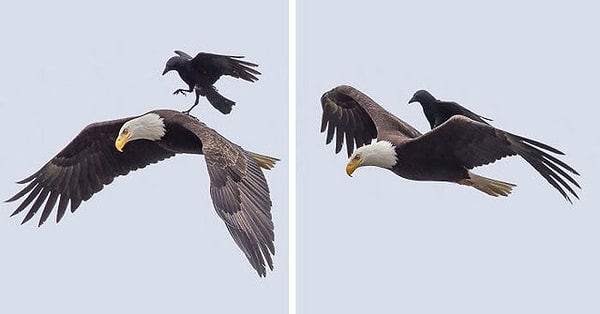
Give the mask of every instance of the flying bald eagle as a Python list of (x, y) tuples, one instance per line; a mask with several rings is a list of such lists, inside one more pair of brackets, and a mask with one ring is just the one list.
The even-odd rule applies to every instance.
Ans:
[(244, 56), (229, 56), (200, 52), (194, 58), (182, 51), (174, 51), (177, 55), (170, 58), (167, 62), (164, 70), (162, 74), (164, 75), (172, 70), (177, 71), (182, 80), (188, 85), (188, 89), (178, 89), (174, 91), (175, 95), (180, 93), (185, 95), (186, 92), (190, 93), (195, 90), (196, 98), (193, 106), (183, 113), (188, 113), (199, 103), (199, 96), (203, 96), (207, 98), (211, 105), (224, 114), (229, 114), (235, 102), (220, 95), (214, 85), (222, 75), (227, 75), (235, 78), (239, 78), (251, 82), (258, 81), (257, 75), (262, 74), (253, 68), (259, 65), (247, 61), (239, 60)]
[(204, 154), (210, 180), (210, 193), (214, 207), (235, 241), (260, 276), (266, 276), (265, 262), (272, 271), (273, 265), (271, 255), (274, 255), (274, 228), (270, 211), (271, 205), (268, 184), (260, 168), (271, 169), (278, 159), (246, 151), (190, 115), (171, 110), (155, 110), (140, 116), (89, 124), (62, 150), (39, 170), (18, 184), (29, 184), (6, 202), (11, 202), (27, 196), (11, 216), (17, 215), (31, 205), (22, 223), (29, 221), (43, 207), (38, 227), (46, 221), (58, 201), (56, 221), (61, 221), (69, 203), (71, 212), (75, 211), (82, 202), (89, 199), (117, 177), (181, 153)]
[[(509, 133), (463, 115), (451, 115), (442, 124), (423, 134), (381, 107), (369, 97), (351, 86), (339, 86), (323, 94), (321, 101), (323, 110), (321, 132), (327, 131), (326, 141), (327, 145), (336, 137), (335, 150), (336, 154), (341, 150), (345, 139), (349, 160), (345, 170), (350, 177), (359, 166), (375, 166), (387, 169), (406, 179), (422, 181), (447, 181), (473, 187), (492, 196), (508, 196), (516, 185), (476, 175), (470, 169), (493, 162), (504, 157), (518, 155), (522, 157), (540, 173), (567, 201), (572, 202), (570, 196), (578, 197), (572, 186), (581, 187), (568, 172), (578, 175), (577, 171), (549, 153), (564, 155), (560, 151), (545, 144)], [(374, 138), (377, 142), (371, 143)]]

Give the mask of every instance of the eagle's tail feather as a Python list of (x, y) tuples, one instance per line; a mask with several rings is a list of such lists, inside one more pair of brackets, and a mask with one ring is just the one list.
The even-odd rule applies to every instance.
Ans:
[(277, 158), (259, 154), (248, 151), (246, 151), (249, 156), (254, 160), (256, 161), (256, 162), (261, 168), (269, 170), (273, 168), (274, 167), (276, 162), (280, 160)]
[(489, 195), (497, 197), (498, 196), (508, 196), (512, 191), (513, 187), (517, 186), (514, 184), (496, 180), (477, 175), (471, 172), (468, 172), (468, 178), (460, 180), (458, 183), (462, 185), (471, 186)]

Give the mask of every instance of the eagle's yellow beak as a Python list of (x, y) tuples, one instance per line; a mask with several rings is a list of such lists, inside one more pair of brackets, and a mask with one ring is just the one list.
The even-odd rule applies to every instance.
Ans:
[(348, 176), (352, 177), (353, 172), (360, 166), (360, 160), (357, 158), (352, 158), (347, 164), (346, 168), (346, 172)]
[(119, 152), (123, 152), (123, 149), (129, 140), (131, 136), (130, 133), (121, 133), (118, 137), (115, 142), (115, 146), (116, 148)]

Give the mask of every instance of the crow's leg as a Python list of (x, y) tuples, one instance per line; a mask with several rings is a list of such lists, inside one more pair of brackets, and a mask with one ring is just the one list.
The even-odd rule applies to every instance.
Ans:
[(193, 106), (187, 110), (182, 112), (183, 113), (190, 115), (189, 114), (194, 107), (198, 105), (199, 101), (200, 92), (199, 89), (195, 89), (195, 92), (196, 96), (195, 101)]

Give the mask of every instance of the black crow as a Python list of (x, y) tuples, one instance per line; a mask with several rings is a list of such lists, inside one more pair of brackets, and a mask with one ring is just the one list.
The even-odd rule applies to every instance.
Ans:
[(222, 75), (226, 75), (252, 82), (257, 81), (256, 75), (262, 74), (254, 69), (259, 65), (249, 62), (240, 60), (244, 56), (227, 56), (201, 52), (193, 57), (182, 51), (174, 51), (177, 55), (170, 58), (167, 62), (164, 70), (163, 75), (172, 70), (177, 71), (182, 80), (188, 84), (188, 89), (176, 89), (173, 94), (180, 94), (190, 93), (195, 90), (196, 98), (193, 106), (183, 113), (188, 113), (199, 103), (199, 96), (205, 96), (211, 104), (211, 105), (224, 114), (229, 114), (235, 102), (222, 96), (213, 85)]
[(418, 102), (422, 105), (423, 111), (432, 129), (440, 125), (455, 115), (462, 115), (479, 122), (490, 125), (484, 120), (491, 121), (493, 120), (477, 114), (462, 106), (455, 102), (443, 101), (437, 99), (426, 90), (418, 90), (409, 101), (409, 103)]

